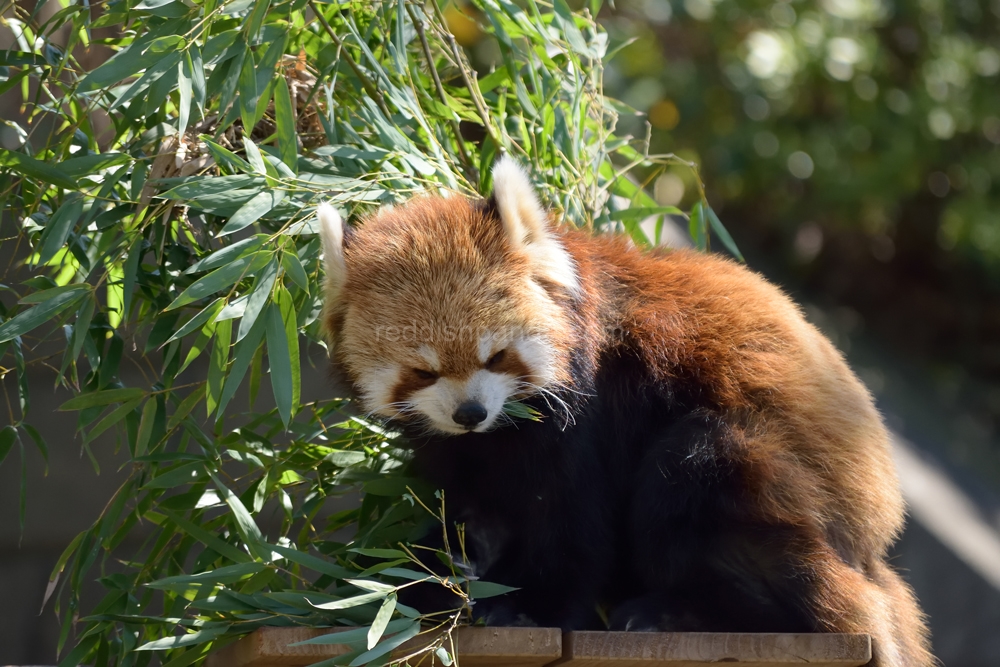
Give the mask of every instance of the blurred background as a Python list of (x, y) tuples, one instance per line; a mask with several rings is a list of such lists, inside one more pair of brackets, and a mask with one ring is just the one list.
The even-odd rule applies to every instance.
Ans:
[[(788, 290), (816, 324), (832, 337), (876, 397), (898, 439), (895, 452), (911, 516), (893, 559), (915, 588), (931, 624), (935, 654), (949, 667), (1000, 665), (1000, 227), (1000, 0), (621, 0), (602, 14), (613, 45), (625, 45), (604, 72), (607, 91), (646, 116), (622, 117), (622, 129), (641, 137), (650, 124), (652, 152), (671, 152), (700, 164), (708, 195), (751, 266)], [(662, 204), (691, 201), (697, 196), (691, 171), (680, 167), (651, 184)]]
[[(650, 137), (651, 152), (670, 153), (699, 164), (710, 200), (752, 267), (785, 288), (846, 355), (875, 396), (897, 438), (896, 453), (911, 518), (892, 560), (913, 585), (930, 619), (935, 652), (947, 667), (986, 667), (1000, 664), (1000, 0), (620, 0), (599, 10), (616, 54), (604, 71), (606, 92), (625, 103), (618, 132)], [(96, 445), (101, 475), (64, 439), (74, 430), (72, 414), (59, 414), (43, 433), (53, 446), (48, 467), (29, 451), (27, 520), (23, 535), (17, 523), (19, 469), (13, 456), (0, 469), (0, 588), (7, 594), (0, 624), (0, 664), (53, 663), (58, 626), (49, 607), (38, 617), (49, 572), (65, 545), (94, 519), (117, 486), (115, 453)], [(454, 6), (447, 11), (453, 31), (484, 72), (499, 57), (491, 38), (478, 28), (472, 8)], [(694, 172), (681, 164), (647, 183), (661, 204), (690, 204), (698, 197)], [(0, 96), (0, 119), (17, 114), (18, 95)], [(0, 124), (0, 146), (18, 143), (10, 128)], [(39, 402), (51, 377), (32, 378)], [(322, 370), (302, 373), (316, 381), (315, 392), (323, 391)], [(0, 26), (0, 49), (9, 47), (6, 29)], [(15, 251), (5, 247), (0, 258), (6, 265)], [(52, 394), (52, 410), (69, 396)]]
[[(897, 438), (897, 460), (911, 517), (892, 561), (914, 586), (931, 623), (935, 653), (949, 667), (1000, 665), (1000, 321), (1000, 0), (806, 0), (800, 1), (622, 0), (602, 14), (613, 46), (625, 45), (604, 72), (607, 91), (646, 116), (623, 116), (621, 129), (642, 137), (648, 120), (653, 152), (671, 152), (700, 164), (709, 198), (753, 268), (785, 287), (842, 350), (874, 394)], [(651, 184), (662, 204), (692, 201), (697, 196), (691, 171), (680, 167)]]

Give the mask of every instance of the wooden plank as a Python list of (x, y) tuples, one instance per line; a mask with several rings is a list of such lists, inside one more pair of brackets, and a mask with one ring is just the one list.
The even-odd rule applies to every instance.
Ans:
[(869, 635), (853, 634), (769, 634), (701, 633), (589, 632), (569, 632), (563, 636), (563, 657), (553, 665), (564, 667), (700, 667), (713, 663), (735, 664), (739, 667), (782, 667), (795, 664), (804, 664), (813, 667), (856, 667), (868, 663), (871, 658), (871, 643)]
[[(462, 667), (541, 667), (559, 658), (562, 654), (562, 637), (559, 629), (550, 628), (462, 627), (454, 632), (455, 649)], [(351, 650), (345, 645), (312, 645), (292, 647), (288, 645), (328, 633), (343, 631), (350, 628), (261, 628), (253, 633), (209, 656), (206, 667), (300, 667), (347, 653)], [(431, 638), (425, 635), (409, 641), (394, 651), (393, 656), (404, 656), (430, 643)]]

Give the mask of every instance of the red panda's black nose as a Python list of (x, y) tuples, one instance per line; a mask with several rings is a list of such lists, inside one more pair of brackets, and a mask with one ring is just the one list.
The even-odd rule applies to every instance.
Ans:
[(458, 424), (468, 429), (473, 429), (487, 418), (488, 412), (482, 404), (476, 401), (465, 401), (459, 405), (453, 414), (452, 418)]

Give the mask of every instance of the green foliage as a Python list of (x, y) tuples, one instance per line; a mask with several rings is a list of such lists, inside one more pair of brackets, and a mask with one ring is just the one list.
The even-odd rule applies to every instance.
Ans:
[[(484, 0), (477, 7), (503, 63), (479, 77), (447, 28), (444, 13), (436, 4), (246, 0), (113, 0), (96, 11), (70, 2), (45, 24), (18, 9), (16, 49), (0, 54), (8, 88), (21, 84), (29, 114), (21, 149), (0, 151), (0, 202), (16, 218), (31, 277), (6, 293), (17, 302), (0, 312), (0, 356), (11, 361), (22, 405), (0, 434), (0, 462), (27, 437), (45, 452), (31, 419), (25, 372), (48, 335), (63, 335), (57, 380), (79, 391), (62, 409), (77, 411), (84, 450), (101, 434), (115, 434), (130, 457), (127, 479), (95, 522), (69, 545), (54, 569), (49, 592), (63, 617), (62, 664), (145, 665), (157, 654), (163, 664), (181, 667), (260, 625), (363, 625), (367, 630), (338, 637), (356, 649), (336, 664), (370, 664), (425, 626), (450, 628), (467, 618), (466, 610), (431, 619), (397, 602), (397, 590), (427, 579), (451, 588), (464, 599), (505, 593), (504, 587), (430, 574), (406, 543), (445, 524), (443, 498), (424, 502), (401, 472), (405, 458), (393, 433), (344, 412), (344, 398), (302, 402), (300, 383), (307, 351), (321, 342), (320, 245), (315, 235), (315, 205), (328, 199), (351, 219), (430, 188), (472, 194), (489, 187), (489, 166), (504, 152), (531, 166), (549, 203), (577, 226), (622, 228), (646, 244), (641, 219), (683, 213), (657, 204), (628, 174), (636, 167), (654, 175), (676, 158), (648, 155), (646, 143), (614, 135), (618, 104), (602, 95), (601, 80), (607, 39), (587, 11), (573, 12), (560, 0), (549, 10)], [(697, 202), (691, 228), (704, 247), (711, 231), (736, 252), (706, 202)], [(141, 386), (124, 386), (120, 368), (130, 354), (152, 371)], [(81, 585), (99, 575), (105, 598), (82, 609)], [(78, 55), (101, 46), (114, 54), (89, 72), (81, 68)], [(253, 408), (262, 385), (269, 385), (274, 408)], [(117, 548), (138, 535), (144, 540), (134, 554)], [(524, 406), (510, 405), (511, 415), (537, 419)], [(61, 48), (52, 41), (65, 25), (70, 40)], [(237, 398), (240, 387), (249, 388), (250, 410)]]
[(893, 239), (917, 235), (926, 224), (944, 254), (987, 267), (995, 277), (1000, 269), (1000, 52), (1000, 4), (995, 0), (749, 0), (622, 0), (604, 22), (614, 43), (628, 43), (608, 69), (609, 91), (649, 115), (656, 150), (671, 150), (702, 163), (713, 192), (743, 216), (762, 219), (761, 227), (792, 237), (804, 219), (830, 230), (855, 229), (872, 237), (877, 256), (890, 257)]

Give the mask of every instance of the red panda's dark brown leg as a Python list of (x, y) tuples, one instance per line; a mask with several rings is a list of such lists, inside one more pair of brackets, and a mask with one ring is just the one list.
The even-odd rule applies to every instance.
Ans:
[[(729, 426), (718, 414), (695, 412), (674, 425), (665, 437), (648, 447), (638, 473), (632, 502), (629, 550), (643, 593), (619, 605), (610, 618), (615, 629), (652, 629), (685, 631), (772, 632), (852, 632), (872, 634), (874, 644), (872, 667), (930, 667), (933, 663), (927, 651), (921, 616), (905, 584), (877, 556), (856, 558), (838, 551), (828, 540), (821, 518), (804, 489), (775, 486), (809, 475), (791, 464), (752, 458), (752, 446), (739, 429)], [(784, 498), (784, 510), (773, 506), (774, 497)]]

